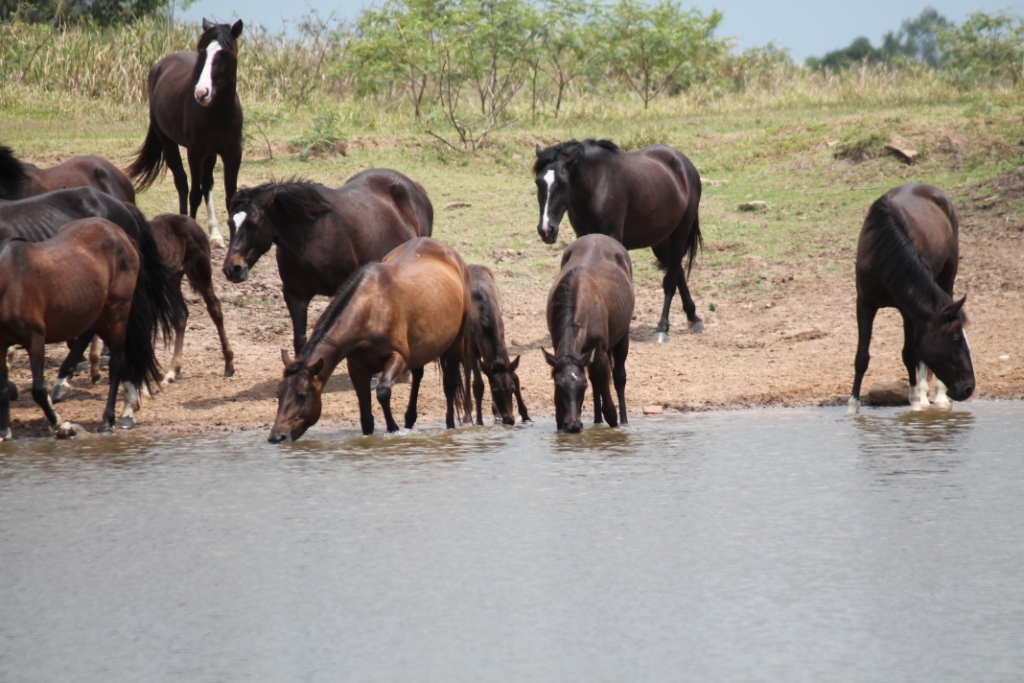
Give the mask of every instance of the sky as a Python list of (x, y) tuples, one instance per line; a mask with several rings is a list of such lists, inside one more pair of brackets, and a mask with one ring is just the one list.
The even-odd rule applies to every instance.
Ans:
[[(773, 41), (778, 46), (788, 48), (799, 63), (810, 56), (821, 56), (832, 50), (844, 47), (859, 36), (866, 36), (878, 47), (885, 32), (898, 30), (903, 19), (917, 17), (925, 7), (932, 6), (949, 20), (959, 24), (975, 10), (990, 12), (1005, 9), (1024, 16), (1024, 0), (860, 0), (856, 2), (828, 0), (789, 0), (782, 2), (769, 2), (754, 0), (683, 0), (684, 8), (694, 7), (706, 14), (715, 9), (721, 10), (725, 16), (716, 33), (718, 37), (737, 37), (739, 49), (761, 46)], [(323, 18), (333, 11), (341, 18), (354, 19), (362, 9), (375, 4), (374, 0), (295, 0), (289, 3), (278, 0), (197, 0), (186, 10), (179, 10), (178, 17), (197, 21), (204, 17), (224, 22), (241, 18), (245, 23), (264, 26), (272, 31), (284, 29), (315, 8)]]

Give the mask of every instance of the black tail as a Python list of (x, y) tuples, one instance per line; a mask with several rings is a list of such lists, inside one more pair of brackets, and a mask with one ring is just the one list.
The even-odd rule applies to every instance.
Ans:
[(137, 153), (137, 157), (126, 171), (127, 175), (134, 180), (136, 193), (140, 193), (149, 188), (164, 170), (163, 148), (159, 138), (156, 133), (155, 124), (151, 121), (145, 140)]
[(442, 378), (451, 374), (459, 379), (455, 383), (455, 390), (453, 404), (460, 423), (464, 423), (467, 416), (470, 424), (472, 422), (473, 405), (470, 394), (466, 392), (466, 387), (469, 383), (471, 376), (471, 369), (468, 362), (469, 355), (467, 347), (467, 340), (463, 336), (461, 353), (457, 363), (446, 353), (438, 357), (437, 362), (442, 374)]
[(145, 385), (152, 390), (152, 385), (159, 382), (161, 378), (161, 371), (155, 354), (152, 324), (154, 313), (152, 303), (143, 285), (142, 278), (145, 271), (144, 265), (140, 264), (139, 279), (134, 290), (132, 304), (128, 318), (124, 343), (125, 364), (121, 380), (130, 382), (137, 387)]
[(685, 247), (684, 256), (688, 255), (687, 264), (687, 276), (689, 276), (696, 258), (698, 251), (702, 250), (703, 246), (702, 235), (700, 231), (699, 218), (699, 213), (694, 219)]
[(134, 205), (124, 204), (137, 222), (139, 229), (136, 244), (140, 256), (141, 264), (132, 310), (134, 315), (138, 306), (140, 319), (149, 333), (151, 340), (155, 340), (158, 333), (162, 336), (165, 344), (169, 343), (176, 329), (183, 324), (187, 314), (187, 308), (179, 288), (172, 286), (170, 273), (160, 253), (148, 222), (142, 213)]
[(23, 186), (27, 178), (22, 165), (9, 147), (0, 145), (0, 199), (15, 200), (22, 197)]

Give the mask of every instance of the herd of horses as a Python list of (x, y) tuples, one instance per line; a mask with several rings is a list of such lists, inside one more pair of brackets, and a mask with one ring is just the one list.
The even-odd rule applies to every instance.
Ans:
[[(321, 391), (343, 359), (358, 398), (362, 433), (373, 433), (372, 381), (389, 433), (400, 429), (391, 411), (391, 388), (408, 370), (413, 384), (403, 426), (413, 427), (424, 366), (435, 361), (441, 370), (448, 428), (462, 421), (482, 423), (483, 376), (489, 381), (494, 419), (507, 424), (529, 420), (516, 371), (520, 358), (511, 359), (505, 343), (499, 290), (493, 272), (484, 266), (467, 265), (453, 248), (433, 238), (433, 209), (424, 187), (396, 170), (364, 170), (336, 189), (298, 179), (236, 189), (242, 149), (242, 111), (235, 88), (241, 24), (213, 24), (204, 20), (196, 52), (180, 52), (162, 58), (149, 73), (150, 120), (148, 133), (127, 175), (99, 156), (76, 157), (47, 170), (20, 162), (9, 148), (0, 146), (0, 441), (11, 438), (9, 405), (18, 390), (8, 379), (9, 349), (21, 345), (29, 354), (33, 397), (54, 429), (62, 424), (53, 406), (67, 394), (67, 381), (92, 343), (89, 371), (95, 382), (99, 372), (95, 336), (110, 348), (110, 391), (98, 431), (133, 427), (140, 394), (155, 383), (174, 381), (179, 373), (188, 310), (180, 291), (183, 278), (202, 296), (220, 337), (227, 377), (234, 373), (233, 356), (213, 284), (210, 241), (220, 239), (211, 194), (216, 157), (222, 158), (230, 242), (222, 269), (229, 282), (243, 282), (258, 259), (274, 245), (284, 298), (293, 326), (294, 357), (282, 350), (284, 366), (270, 442), (298, 439), (321, 416)], [(671, 302), (678, 289), (691, 334), (704, 330), (685, 280), (703, 243), (698, 212), (702, 180), (687, 156), (664, 144), (626, 153), (609, 140), (573, 140), (536, 150), (534, 171), (540, 215), (537, 231), (544, 243), (554, 243), (566, 213), (577, 238), (564, 249), (559, 273), (549, 291), (546, 315), (553, 351), (541, 350), (552, 374), (557, 429), (579, 433), (589, 378), (596, 423), (626, 424), (626, 366), (634, 298), (629, 250), (650, 247), (663, 270), (664, 303), (653, 341), (667, 342)], [(936, 405), (969, 398), (975, 379), (965, 328), (964, 298), (952, 299), (958, 263), (958, 219), (947, 196), (928, 184), (895, 187), (872, 204), (859, 236), (856, 266), (858, 342), (849, 411), (857, 413), (875, 313), (882, 307), (897, 307), (904, 320), (903, 360), (909, 376), (913, 409), (928, 407), (928, 371), (937, 377)], [(181, 213), (145, 218), (135, 205), (135, 195), (156, 181), (165, 166), (172, 170)], [(67, 341), (69, 349), (51, 396), (44, 379), (45, 344)], [(333, 297), (307, 338), (307, 308), (315, 294)], [(167, 344), (174, 335), (174, 353), (169, 371), (161, 371), (154, 349), (159, 337)], [(209, 235), (194, 219), (203, 200), (207, 206)], [(126, 407), (115, 424), (115, 402), (123, 384)], [(178, 146), (185, 146), (193, 183), (190, 190)]]

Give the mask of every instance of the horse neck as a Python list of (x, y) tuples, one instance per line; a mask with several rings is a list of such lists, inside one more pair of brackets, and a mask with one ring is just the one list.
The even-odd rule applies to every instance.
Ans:
[(583, 326), (577, 322), (577, 304), (579, 300), (579, 268), (574, 268), (559, 284), (559, 290), (556, 294), (556, 298), (554, 315), (556, 324), (555, 355), (559, 357), (565, 356), (578, 357), (582, 354), (583, 336)]

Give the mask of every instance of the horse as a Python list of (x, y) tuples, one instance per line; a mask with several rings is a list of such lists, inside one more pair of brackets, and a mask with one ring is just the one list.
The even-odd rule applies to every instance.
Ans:
[[(225, 332), (221, 304), (215, 292), (212, 281), (212, 267), (209, 241), (200, 225), (190, 217), (179, 214), (162, 214), (150, 219), (150, 226), (162, 256), (169, 269), (172, 286), (180, 290), (183, 277), (187, 277), (192, 290), (203, 298), (207, 311), (218, 332), (225, 364), (224, 377), (230, 377), (234, 374), (233, 353)], [(180, 374), (182, 349), (188, 314), (186, 307), (185, 316), (181, 318), (175, 332), (174, 349), (170, 369), (163, 377), (163, 382), (172, 383)]]
[[(629, 327), (634, 307), (631, 262), (627, 251), (618, 241), (602, 233), (580, 236), (565, 249), (558, 275), (549, 292), (545, 314), (555, 353), (542, 349), (545, 359), (551, 367), (555, 388), (556, 428), (571, 433), (582, 431), (581, 412), (587, 384), (583, 371), (587, 369), (594, 394), (594, 424), (600, 424), (603, 417), (611, 427), (628, 423), (625, 400), (626, 371), (625, 367), (629, 346)], [(609, 387), (609, 374), (613, 379), (619, 403), (618, 421)]]
[(78, 187), (92, 187), (108, 194), (123, 202), (135, 204), (135, 191), (129, 178), (119, 169), (107, 160), (101, 157), (92, 155), (73, 156), (53, 167), (42, 169), (32, 164), (21, 162), (27, 181), (23, 186), (21, 196), (11, 198), (22, 198), (34, 196), (55, 190)]
[(320, 418), (322, 389), (338, 364), (344, 359), (359, 402), (361, 430), (365, 436), (374, 432), (370, 395), (372, 373), (381, 373), (375, 392), (384, 414), (388, 433), (399, 431), (390, 407), (392, 386), (407, 368), (412, 372), (411, 398), (405, 415), (405, 429), (413, 428), (417, 415), (417, 396), (425, 364), (438, 360), (446, 399), (446, 427), (455, 428), (454, 413), (457, 404), (462, 415), (468, 415), (471, 408), (461, 380), (465, 372), (464, 334), (470, 307), (469, 269), (455, 250), (426, 236), (403, 243), (385, 256), (382, 262), (365, 264), (350, 277), (318, 320), (307, 343), (294, 361), (283, 349), (284, 374), (278, 389), (279, 409), (268, 440), (273, 443), (297, 439)]
[[(148, 317), (145, 324), (155, 338), (158, 332), (167, 340), (187, 311), (180, 290), (172, 287), (167, 269), (145, 218), (135, 205), (124, 203), (94, 188), (80, 187), (53, 191), (33, 197), (13, 201), (0, 198), (0, 239), (19, 237), (34, 243), (55, 236), (63, 225), (78, 219), (90, 217), (104, 218), (119, 226), (137, 246), (142, 260), (138, 288), (149, 304), (140, 310), (140, 315)], [(71, 351), (61, 366), (53, 393), (53, 401), (58, 402), (70, 392), (66, 382), (80, 361), (93, 335), (88, 332), (72, 343)], [(8, 197), (11, 190), (23, 186), (25, 175), (20, 163), (12, 164), (8, 149), (0, 147), (0, 197)]]
[(355, 175), (339, 188), (333, 189), (306, 181), (273, 182), (239, 190), (232, 202), (229, 221), (233, 236), (223, 264), (223, 272), (229, 281), (239, 283), (246, 280), (250, 269), (274, 243), (284, 299), (293, 324), (293, 344), (296, 355), (302, 349), (306, 339), (308, 305), (315, 295), (334, 296), (340, 286), (360, 267), (369, 262), (378, 261), (399, 245), (416, 237), (432, 235), (433, 207), (422, 186), (399, 172), (387, 169), (370, 169)]
[[(146, 137), (127, 173), (135, 182), (135, 190), (140, 193), (154, 183), (166, 164), (172, 172), (179, 199), (179, 213), (195, 218), (201, 201), (205, 199), (211, 241), (222, 241), (212, 201), (213, 171), (219, 154), (224, 166), (225, 203), (229, 208), (236, 189), (242, 154), (243, 114), (236, 87), (238, 49), (237, 40), (244, 28), (241, 19), (232, 25), (211, 23), (204, 18), (196, 52), (176, 52), (161, 58), (151, 69), (148, 76), (150, 121)], [(178, 145), (186, 147), (192, 183), (191, 191)]]
[(472, 371), (472, 389), (476, 407), (476, 424), (483, 425), (482, 408), (484, 385), (481, 374), (487, 377), (492, 399), (492, 409), (495, 419), (507, 425), (514, 425), (513, 400), (514, 395), (522, 422), (530, 422), (528, 412), (522, 397), (519, 379), (516, 373), (520, 360), (519, 356), (510, 362), (504, 336), (504, 329), (501, 310), (501, 300), (493, 272), (484, 265), (470, 265), (471, 304), (466, 333), (467, 349), (467, 365)]
[[(44, 383), (45, 344), (76, 339), (91, 330), (100, 336), (111, 348), (111, 385), (99, 432), (112, 432), (119, 383), (125, 382), (125, 409), (117, 425), (125, 429), (134, 426), (134, 410), (139, 409), (137, 387), (160, 378), (148, 322), (153, 316), (147, 296), (137, 285), (142, 263), (138, 248), (120, 227), (102, 218), (90, 218), (69, 222), (56, 236), (35, 244), (19, 237), (0, 240), (0, 357), (5, 357), (9, 347), (18, 343), (28, 350), (32, 375), (32, 395), (53, 429), (62, 422), (53, 407)], [(0, 362), (0, 441), (11, 438), (7, 364)]]
[[(612, 141), (588, 139), (582, 142), (572, 140), (543, 149), (537, 144), (534, 168), (540, 214), (537, 231), (545, 243), (552, 244), (557, 240), (559, 225), (566, 212), (577, 236), (597, 233), (610, 236), (630, 250), (651, 247), (660, 267), (667, 270), (663, 280), (664, 302), (661, 316), (652, 341), (663, 343), (668, 341), (670, 303), (678, 287), (691, 334), (703, 332), (703, 322), (698, 316), (686, 282), (686, 273), (691, 270), (702, 241), (698, 211), (702, 187), (698, 171), (685, 155), (667, 145), (655, 145), (633, 152), (622, 152)], [(683, 257), (688, 257), (686, 271), (682, 266)]]
[(938, 188), (924, 184), (905, 184), (890, 190), (872, 204), (859, 235), (856, 264), (858, 343), (855, 361), (855, 376), (848, 408), (849, 414), (856, 414), (860, 407), (860, 387), (870, 359), (869, 350), (874, 318), (879, 308), (895, 307), (903, 317), (904, 339), (902, 358), (909, 377), (911, 410), (929, 408), (927, 368), (937, 376), (936, 407), (949, 408), (949, 400), (962, 401), (970, 397), (975, 387), (975, 378), (969, 346), (964, 328), (968, 320), (963, 309), (967, 296), (955, 301), (952, 296), (959, 258), (957, 217), (950, 199)]

